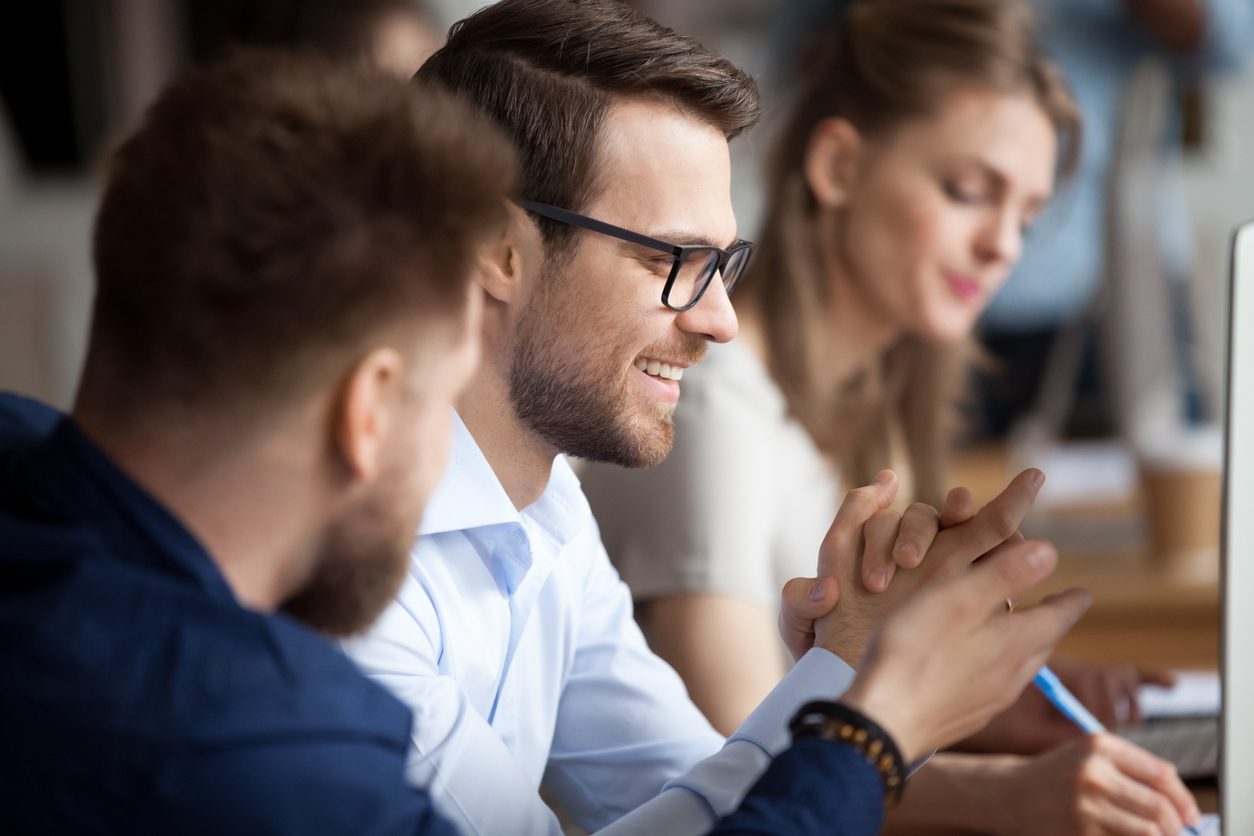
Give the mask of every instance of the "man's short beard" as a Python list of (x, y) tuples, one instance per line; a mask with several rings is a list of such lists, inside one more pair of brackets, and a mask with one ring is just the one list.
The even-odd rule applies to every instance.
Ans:
[(351, 521), (328, 532), (322, 545), (318, 562), (307, 582), (280, 606), (283, 612), (319, 632), (332, 637), (347, 637), (367, 631), (398, 593), (408, 571), (409, 555), (418, 528), (385, 516), (381, 503), (388, 497), (377, 497), (370, 508), (359, 511)]
[(614, 370), (611, 359), (599, 363), (590, 350), (573, 356), (556, 348), (551, 335), (564, 329), (562, 321), (547, 321), (536, 312), (548, 308), (547, 301), (539, 297), (520, 315), (509, 373), (509, 394), (514, 411), (525, 424), (559, 452), (580, 458), (635, 468), (656, 465), (669, 453), (675, 436), (670, 410), (660, 409), (650, 426), (634, 426), (627, 401), (626, 371)]

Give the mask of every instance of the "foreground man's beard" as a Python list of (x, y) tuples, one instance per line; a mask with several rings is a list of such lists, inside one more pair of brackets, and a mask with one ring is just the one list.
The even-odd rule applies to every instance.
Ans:
[(407, 573), (410, 551), (418, 528), (392, 518), (384, 513), (384, 499), (375, 499), (350, 525), (332, 530), (325, 538), (319, 561), (307, 582), (281, 605), (281, 611), (319, 632), (332, 637), (346, 637), (364, 632), (371, 627), (385, 608), (396, 596)]

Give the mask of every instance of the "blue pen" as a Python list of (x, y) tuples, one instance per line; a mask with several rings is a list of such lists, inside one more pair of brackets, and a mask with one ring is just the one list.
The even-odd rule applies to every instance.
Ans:
[[(1092, 734), (1105, 731), (1105, 727), (1066, 687), (1048, 666), (1043, 666), (1035, 676), (1033, 682), (1051, 704), (1087, 734)], [(1198, 836), (1198, 831), (1194, 828), (1186, 825), (1186, 830), (1194, 836)]]

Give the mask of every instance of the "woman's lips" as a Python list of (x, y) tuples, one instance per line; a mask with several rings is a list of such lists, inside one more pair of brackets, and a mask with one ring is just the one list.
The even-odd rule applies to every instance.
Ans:
[(954, 295), (965, 302), (983, 295), (983, 286), (976, 280), (954, 273), (944, 272), (944, 278)]

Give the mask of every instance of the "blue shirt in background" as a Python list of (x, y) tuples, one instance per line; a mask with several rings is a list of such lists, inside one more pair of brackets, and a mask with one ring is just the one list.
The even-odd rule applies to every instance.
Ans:
[[(986, 329), (997, 334), (1061, 327), (1086, 313), (1104, 279), (1107, 263), (1107, 194), (1116, 156), (1123, 99), (1138, 67), (1149, 58), (1163, 59), (1181, 81), (1191, 74), (1237, 68), (1254, 40), (1254, 10), (1248, 0), (1201, 0), (1208, 30), (1198, 53), (1186, 60), (1172, 55), (1141, 28), (1122, 2), (1111, 0), (1030, 0), (1038, 15), (1041, 41), (1068, 81), (1083, 115), (1083, 140), (1078, 168), (1073, 177), (1060, 185), (1055, 197), (1035, 225), (1020, 260), (1005, 287), (994, 298), (984, 318)], [(1157, 218), (1157, 243), (1164, 274), (1178, 281), (1189, 279), (1192, 271), (1192, 231), (1186, 198), (1177, 181), (1168, 178), (1160, 185)], [(1157, 139), (1164, 161), (1180, 155), (1181, 134), (1179, 114), (1172, 112)]]

